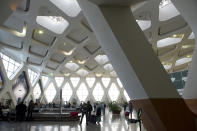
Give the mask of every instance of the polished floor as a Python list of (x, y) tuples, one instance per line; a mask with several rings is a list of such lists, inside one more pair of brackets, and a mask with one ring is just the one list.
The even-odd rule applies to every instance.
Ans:
[[(0, 131), (140, 131), (139, 129), (139, 125), (137, 124), (128, 124), (124, 117), (123, 113), (121, 113), (121, 116), (117, 115), (113, 115), (107, 111), (105, 116), (102, 117), (102, 122), (101, 120), (100, 125), (96, 125), (92, 124), (86, 125), (85, 118), (83, 121), (82, 125), (79, 125), (79, 122), (25, 122), (21, 123), (17, 122), (9, 122), (11, 123), (5, 122), (0, 122)], [(142, 131), (146, 131), (145, 130), (142, 126)], [(136, 116), (134, 113), (134, 117)]]

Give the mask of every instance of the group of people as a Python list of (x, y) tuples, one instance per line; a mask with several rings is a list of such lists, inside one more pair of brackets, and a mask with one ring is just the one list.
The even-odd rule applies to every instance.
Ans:
[(86, 124), (88, 125), (89, 122), (99, 124), (101, 120), (101, 111), (102, 109), (104, 115), (105, 113), (106, 104), (102, 103), (101, 104), (97, 103), (94, 104), (94, 111), (91, 104), (89, 100), (87, 103), (83, 103), (83, 104), (81, 103), (80, 107), (82, 115), (81, 117), (80, 124), (81, 125), (85, 114), (86, 118)]
[[(32, 120), (32, 113), (35, 107), (35, 105), (32, 99), (31, 101), (30, 101), (28, 106), (25, 105), (23, 101), (18, 103), (16, 106), (15, 111), (16, 109), (16, 121)], [(26, 114), (27, 111), (27, 116)]]

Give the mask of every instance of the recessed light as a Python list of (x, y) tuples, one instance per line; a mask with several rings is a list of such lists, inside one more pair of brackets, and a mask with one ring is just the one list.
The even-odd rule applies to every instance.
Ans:
[(189, 45), (182, 45), (182, 48), (185, 49), (189, 47)]
[(43, 34), (44, 33), (43, 30), (39, 30), (38, 32), (39, 34)]

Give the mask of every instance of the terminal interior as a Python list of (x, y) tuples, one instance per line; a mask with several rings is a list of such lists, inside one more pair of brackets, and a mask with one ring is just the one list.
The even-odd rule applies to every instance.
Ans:
[[(183, 0), (80, 0), (3, 0), (0, 6), (0, 123), (0, 131), (169, 131), (192, 131), (196, 130), (197, 99), (196, 85), (197, 57), (195, 45), (195, 33), (197, 33), (195, 12), (197, 3), (191, 0), (188, 0), (188, 4)], [(18, 120), (17, 113), (21, 115), (16, 107), (22, 103), (26, 108), (23, 119)], [(84, 111), (89, 102), (92, 107), (91, 114), (87, 115)], [(28, 112), (32, 112), (32, 117), (28, 119)], [(31, 111), (30, 105), (33, 101), (33, 107)], [(98, 108), (101, 108), (101, 114), (99, 115)], [(92, 122), (93, 116), (95, 116), (95, 122)]]

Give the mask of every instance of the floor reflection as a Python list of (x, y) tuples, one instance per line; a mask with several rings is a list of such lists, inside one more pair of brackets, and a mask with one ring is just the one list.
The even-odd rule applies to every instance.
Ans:
[[(80, 124), (77, 122), (25, 122), (21, 123), (17, 122), (9, 122), (11, 123), (5, 122), (0, 122), (0, 131), (139, 131), (139, 127), (138, 124), (128, 124), (124, 117), (124, 115), (122, 111), (121, 115), (113, 115), (109, 112), (107, 111), (105, 116), (102, 117), (102, 122), (100, 122), (100, 125), (96, 125), (92, 124), (86, 125), (85, 118), (83, 121), (82, 125), (78, 125)], [(145, 130), (142, 126), (142, 131), (146, 131)], [(135, 117), (136, 115), (134, 114), (133, 116)]]

